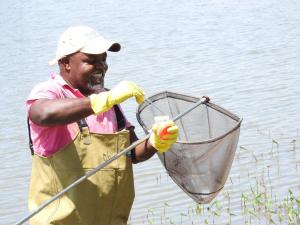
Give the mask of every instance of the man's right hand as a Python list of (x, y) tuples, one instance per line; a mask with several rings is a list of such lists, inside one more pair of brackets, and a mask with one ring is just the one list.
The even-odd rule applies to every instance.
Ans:
[(93, 94), (90, 96), (91, 106), (95, 114), (98, 114), (106, 111), (113, 107), (113, 106), (122, 102), (128, 99), (128, 98), (135, 97), (136, 100), (138, 104), (140, 104), (145, 101), (144, 100), (144, 92), (139, 86), (132, 82), (126, 81), (121, 81), (119, 84), (109, 91), (100, 93), (98, 94)]

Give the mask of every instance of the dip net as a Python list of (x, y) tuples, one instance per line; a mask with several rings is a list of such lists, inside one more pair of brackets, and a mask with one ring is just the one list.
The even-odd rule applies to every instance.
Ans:
[[(162, 154), (157, 153), (168, 174), (179, 187), (188, 195), (198, 203), (209, 203), (220, 191), (224, 186), (230, 171), (234, 157), (239, 137), (241, 120), (238, 116), (219, 106), (210, 102), (204, 102), (185, 115), (179, 118), (175, 122), (179, 129), (179, 133), (177, 141), (170, 150)], [(158, 116), (168, 116), (173, 118), (199, 102), (199, 98), (189, 96), (166, 91), (154, 95), (150, 97), (142, 104), (137, 108), (137, 119), (147, 135), (155, 121), (154, 118)]]

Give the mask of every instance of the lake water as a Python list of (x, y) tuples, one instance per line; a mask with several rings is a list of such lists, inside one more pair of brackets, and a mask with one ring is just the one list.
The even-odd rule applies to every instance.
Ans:
[[(98, 30), (106, 37), (121, 42), (122, 52), (109, 54), (108, 61), (110, 68), (105, 82), (110, 88), (122, 80), (134, 81), (144, 88), (148, 96), (163, 90), (168, 90), (196, 96), (208, 95), (214, 103), (218, 104), (243, 117), (240, 140), (232, 170), (224, 191), (218, 195), (217, 200), (221, 202), (227, 201), (224, 193), (231, 193), (231, 206), (234, 215), (230, 219), (232, 224), (243, 224), (244, 220), (239, 207), (241, 193), (248, 190), (253, 183), (266, 178), (273, 191), (281, 199), (285, 197), (290, 189), (299, 197), (300, 172), (300, 106), (299, 102), (300, 92), (300, 1), (294, 0), (279, 1), (271, 0), (256, 0), (250, 1), (232, 0), (172, 1), (168, 0), (144, 1), (71, 1), (35, 0), (21, 1), (12, 0), (0, 2), (0, 42), (1, 48), (0, 57), (1, 112), (0, 119), (2, 127), (0, 133), (0, 224), (7, 225), (12, 224), (27, 214), (27, 198), (31, 161), (27, 135), (25, 101), (32, 87), (38, 82), (46, 80), (52, 71), (57, 71), (56, 67), (48, 67), (47, 63), (54, 57), (58, 36), (70, 25), (88, 25)], [(177, 187), (166, 174), (157, 156), (146, 162), (134, 166), (136, 196), (131, 215), (131, 224), (202, 224), (206, 215), (190, 218), (189, 211), (197, 205)], [(144, 135), (135, 118), (136, 104), (132, 101), (127, 101), (123, 106), (130, 121), (136, 125), (136, 129), (140, 137)], [(227, 224), (230, 218), (225, 214), (219, 217), (217, 224)]]

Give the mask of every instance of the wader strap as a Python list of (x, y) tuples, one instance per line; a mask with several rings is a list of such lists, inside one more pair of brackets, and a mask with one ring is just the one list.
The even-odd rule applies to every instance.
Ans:
[[(126, 127), (126, 123), (125, 118), (118, 105), (114, 105), (114, 110), (116, 115), (118, 130), (119, 131), (125, 128)], [(78, 121), (77, 122), (77, 123), (79, 127), (81, 132), (82, 132), (83, 128), (86, 127), (88, 128), (88, 125), (84, 117), (83, 119), (82, 119)]]
[(78, 121), (77, 122), (79, 128), (82, 133), (83, 128), (85, 127), (89, 128), (88, 127), (86, 120), (84, 118)]
[(125, 118), (118, 105), (114, 105), (114, 109), (116, 116), (118, 128), (118, 132), (119, 131), (125, 128), (126, 127), (126, 123)]
[[(82, 135), (82, 140), (85, 145), (87, 145), (91, 144), (91, 139), (89, 130), (88, 125), (84, 117), (83, 119), (82, 119), (78, 121), (77, 122), (78, 125)], [(116, 116), (117, 121), (118, 131), (124, 129), (126, 124), (124, 116), (121, 111), (119, 107), (116, 105), (115, 104), (114, 108)]]
[[(126, 126), (126, 121), (124, 116), (118, 105), (114, 105), (114, 108), (116, 116), (118, 127), (118, 131), (119, 131), (125, 128)], [(132, 150), (127, 152), (126, 155), (128, 157), (135, 161), (136, 159), (135, 151), (134, 149)]]
[(82, 119), (78, 121), (77, 122), (78, 125), (81, 133), (81, 137), (84, 144), (86, 145), (90, 145), (91, 143), (91, 138), (88, 125), (84, 117), (83, 119)]
[(29, 117), (27, 117), (27, 124), (28, 130), (29, 142), (29, 146), (31, 153), (31, 155), (34, 155), (33, 144), (31, 136), (31, 134), (29, 122)]

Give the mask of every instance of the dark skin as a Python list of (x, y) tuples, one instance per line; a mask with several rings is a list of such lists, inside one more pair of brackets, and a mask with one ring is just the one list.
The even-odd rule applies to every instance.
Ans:
[[(88, 97), (77, 99), (57, 99), (53, 100), (47, 99), (37, 99), (32, 105), (29, 112), (30, 119), (35, 123), (41, 126), (52, 127), (50, 126), (64, 125), (75, 122), (94, 113), (91, 107), (90, 100)], [(88, 80), (93, 73), (101, 73), (105, 74), (108, 68), (106, 61), (107, 55), (106, 53), (95, 55), (78, 52), (64, 58), (59, 61), (60, 74), (69, 85), (77, 89), (86, 96), (90, 95), (94, 92), (88, 85)], [(153, 156), (156, 152), (156, 151), (147, 140), (136, 146), (134, 151), (136, 156), (132, 158), (133, 163), (143, 162)], [(130, 132), (130, 138), (131, 142), (138, 140), (133, 128), (127, 128)]]

